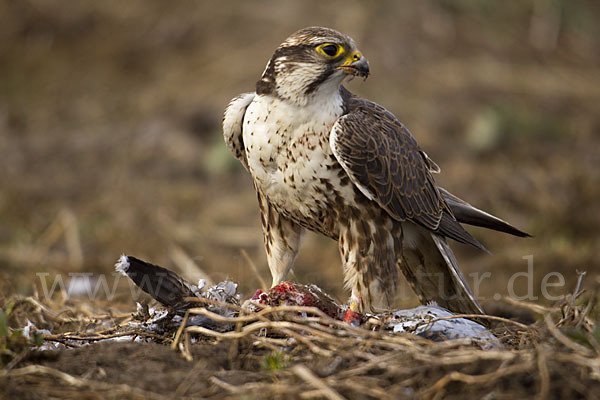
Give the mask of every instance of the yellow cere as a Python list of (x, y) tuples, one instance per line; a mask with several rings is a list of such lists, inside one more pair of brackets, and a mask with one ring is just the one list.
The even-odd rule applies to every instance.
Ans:
[(359, 61), (362, 57), (362, 55), (358, 50), (353, 52), (348, 56), (343, 64), (343, 66), (347, 66), (356, 61)]

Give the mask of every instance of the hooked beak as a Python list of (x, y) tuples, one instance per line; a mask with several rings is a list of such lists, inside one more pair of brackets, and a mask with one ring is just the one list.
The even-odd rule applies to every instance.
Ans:
[(341, 69), (347, 74), (355, 76), (359, 76), (364, 78), (368, 77), (370, 71), (369, 64), (367, 60), (358, 50), (350, 54), (343, 64), (336, 68)]

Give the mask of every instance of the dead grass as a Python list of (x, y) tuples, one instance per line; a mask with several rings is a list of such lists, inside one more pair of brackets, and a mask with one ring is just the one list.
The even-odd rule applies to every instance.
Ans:
[[(44, 334), (44, 343), (62, 343), (58, 358), (50, 352), (25, 351), (0, 371), (0, 382), (4, 394), (38, 398), (50, 392), (61, 398), (73, 398), (92, 393), (104, 397), (151, 398), (205, 398), (391, 398), (482, 398), (489, 395), (498, 398), (597, 398), (600, 388), (600, 349), (595, 306), (598, 292), (583, 294), (579, 285), (561, 304), (550, 308), (511, 300), (511, 306), (525, 308), (540, 315), (539, 322), (529, 325), (502, 319), (493, 327), (503, 346), (490, 350), (482, 350), (463, 340), (434, 342), (412, 335), (387, 333), (374, 321), (357, 328), (332, 318), (313, 308), (295, 306), (265, 307), (257, 312), (248, 312), (233, 304), (219, 304), (239, 311), (237, 317), (224, 317), (200, 307), (190, 309), (187, 314), (205, 315), (215, 321), (234, 323), (236, 328), (228, 333), (194, 326), (158, 334), (141, 325), (129, 325), (137, 317), (130, 313), (119, 313), (98, 307), (91, 313), (87, 302), (43, 302), (34, 298), (14, 298), (11, 321), (27, 319), (36, 321), (39, 328), (51, 328), (60, 333)], [(170, 382), (166, 383), (161, 375), (167, 365), (171, 370)], [(162, 350), (152, 349), (154, 357), (149, 355), (151, 343), (161, 343)], [(94, 351), (95, 346), (102, 346), (102, 362)], [(125, 343), (109, 341), (124, 337), (129, 338)], [(129, 370), (141, 362), (144, 369)], [(77, 352), (85, 352), (85, 357), (78, 357)], [(143, 342), (126, 345), (137, 339)]]

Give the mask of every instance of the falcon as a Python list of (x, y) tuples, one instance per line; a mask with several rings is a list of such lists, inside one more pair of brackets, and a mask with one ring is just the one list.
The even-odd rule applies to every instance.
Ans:
[(352, 94), (342, 84), (354, 77), (369, 76), (369, 64), (350, 37), (329, 28), (309, 27), (293, 33), (274, 52), (256, 85), (256, 92), (240, 94), (230, 102), (223, 117), (223, 132), (226, 145), (251, 175), (258, 196), (267, 260), (274, 286), (284, 281), (298, 253), (303, 233), (308, 229), (338, 241), (343, 267), (344, 287), (351, 292), (348, 308), (354, 313), (376, 312), (390, 308), (394, 302), (400, 270), (422, 303), (433, 302), (454, 312), (482, 314), (482, 309), (469, 286), (448, 243), (447, 238), (485, 250), (484, 246), (467, 232), (460, 223), (485, 227), (518, 236), (529, 236), (504, 221), (472, 206), (437, 185), (433, 175), (441, 170), (419, 146), (412, 134), (393, 114), (380, 105)]

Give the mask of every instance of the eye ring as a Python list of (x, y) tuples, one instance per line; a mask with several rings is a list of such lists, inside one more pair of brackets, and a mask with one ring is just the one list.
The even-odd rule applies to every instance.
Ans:
[(316, 47), (317, 52), (329, 59), (334, 59), (338, 57), (344, 52), (344, 48), (341, 46), (337, 44), (333, 43), (323, 43)]

